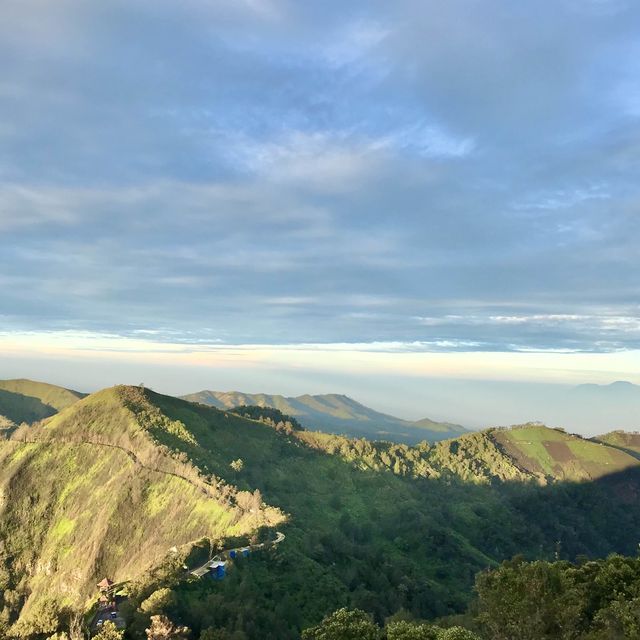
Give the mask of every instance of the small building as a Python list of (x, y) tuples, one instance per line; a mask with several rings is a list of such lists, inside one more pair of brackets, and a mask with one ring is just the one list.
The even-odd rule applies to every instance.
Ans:
[(226, 561), (215, 561), (210, 564), (209, 568), (210, 570), (210, 574), (213, 579), (220, 580), (224, 578), (226, 574)]
[(105, 577), (97, 584), (97, 586), (101, 592), (102, 593), (106, 593), (111, 590), (114, 585), (114, 582), (109, 579)]
[(115, 608), (115, 600), (113, 592), (114, 582), (106, 577), (98, 583), (97, 586), (100, 591), (100, 595), (98, 601), (99, 609)]

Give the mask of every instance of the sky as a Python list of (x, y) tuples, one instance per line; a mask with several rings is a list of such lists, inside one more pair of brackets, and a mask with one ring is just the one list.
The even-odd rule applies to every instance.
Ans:
[[(87, 390), (141, 378), (169, 393), (209, 388), (286, 393), (341, 391), (415, 417), (428, 413), (443, 380), (561, 385), (640, 378), (640, 4), (621, 0), (449, 0), (344, 1), (218, 0), (149, 1), (5, 0), (0, 9), (0, 376), (42, 378)], [(456, 411), (441, 401), (442, 414)]]

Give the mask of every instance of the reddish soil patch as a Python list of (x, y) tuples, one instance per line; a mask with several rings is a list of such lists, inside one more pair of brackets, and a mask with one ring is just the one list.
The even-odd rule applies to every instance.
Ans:
[(543, 443), (550, 456), (556, 461), (560, 463), (566, 463), (577, 459), (576, 457), (566, 443), (557, 441), (551, 441)]

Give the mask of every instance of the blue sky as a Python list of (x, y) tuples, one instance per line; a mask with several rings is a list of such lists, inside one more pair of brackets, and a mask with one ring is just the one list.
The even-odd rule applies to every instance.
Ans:
[[(532, 353), (583, 353), (600, 356), (585, 371), (625, 374), (607, 355), (640, 349), (640, 5), (622, 0), (321, 2), (266, 0), (149, 1), (7, 0), (0, 10), (0, 320), (6, 361), (32, 335), (34, 352), (55, 351), (78, 363), (86, 350), (114, 352), (197, 353), (235, 345), (287, 354), (298, 345), (314, 345), (299, 362), (288, 358), (288, 370), (304, 369), (317, 352), (424, 354), (453, 353), (520, 354), (524, 364)], [(277, 380), (247, 365), (252, 383), (274, 392)], [(561, 357), (549, 370), (563, 369)]]

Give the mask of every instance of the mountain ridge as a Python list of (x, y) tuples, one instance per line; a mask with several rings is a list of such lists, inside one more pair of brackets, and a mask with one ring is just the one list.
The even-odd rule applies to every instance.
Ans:
[(384, 439), (411, 444), (416, 444), (422, 440), (443, 440), (469, 431), (460, 425), (444, 422), (437, 422), (427, 418), (414, 422), (398, 418), (372, 409), (343, 394), (305, 394), (293, 397), (274, 394), (257, 393), (253, 394), (235, 391), (221, 392), (205, 390), (200, 392), (181, 396), (182, 399), (228, 410), (243, 405), (269, 406), (297, 419), (306, 427), (354, 437), (366, 437), (370, 439)]

